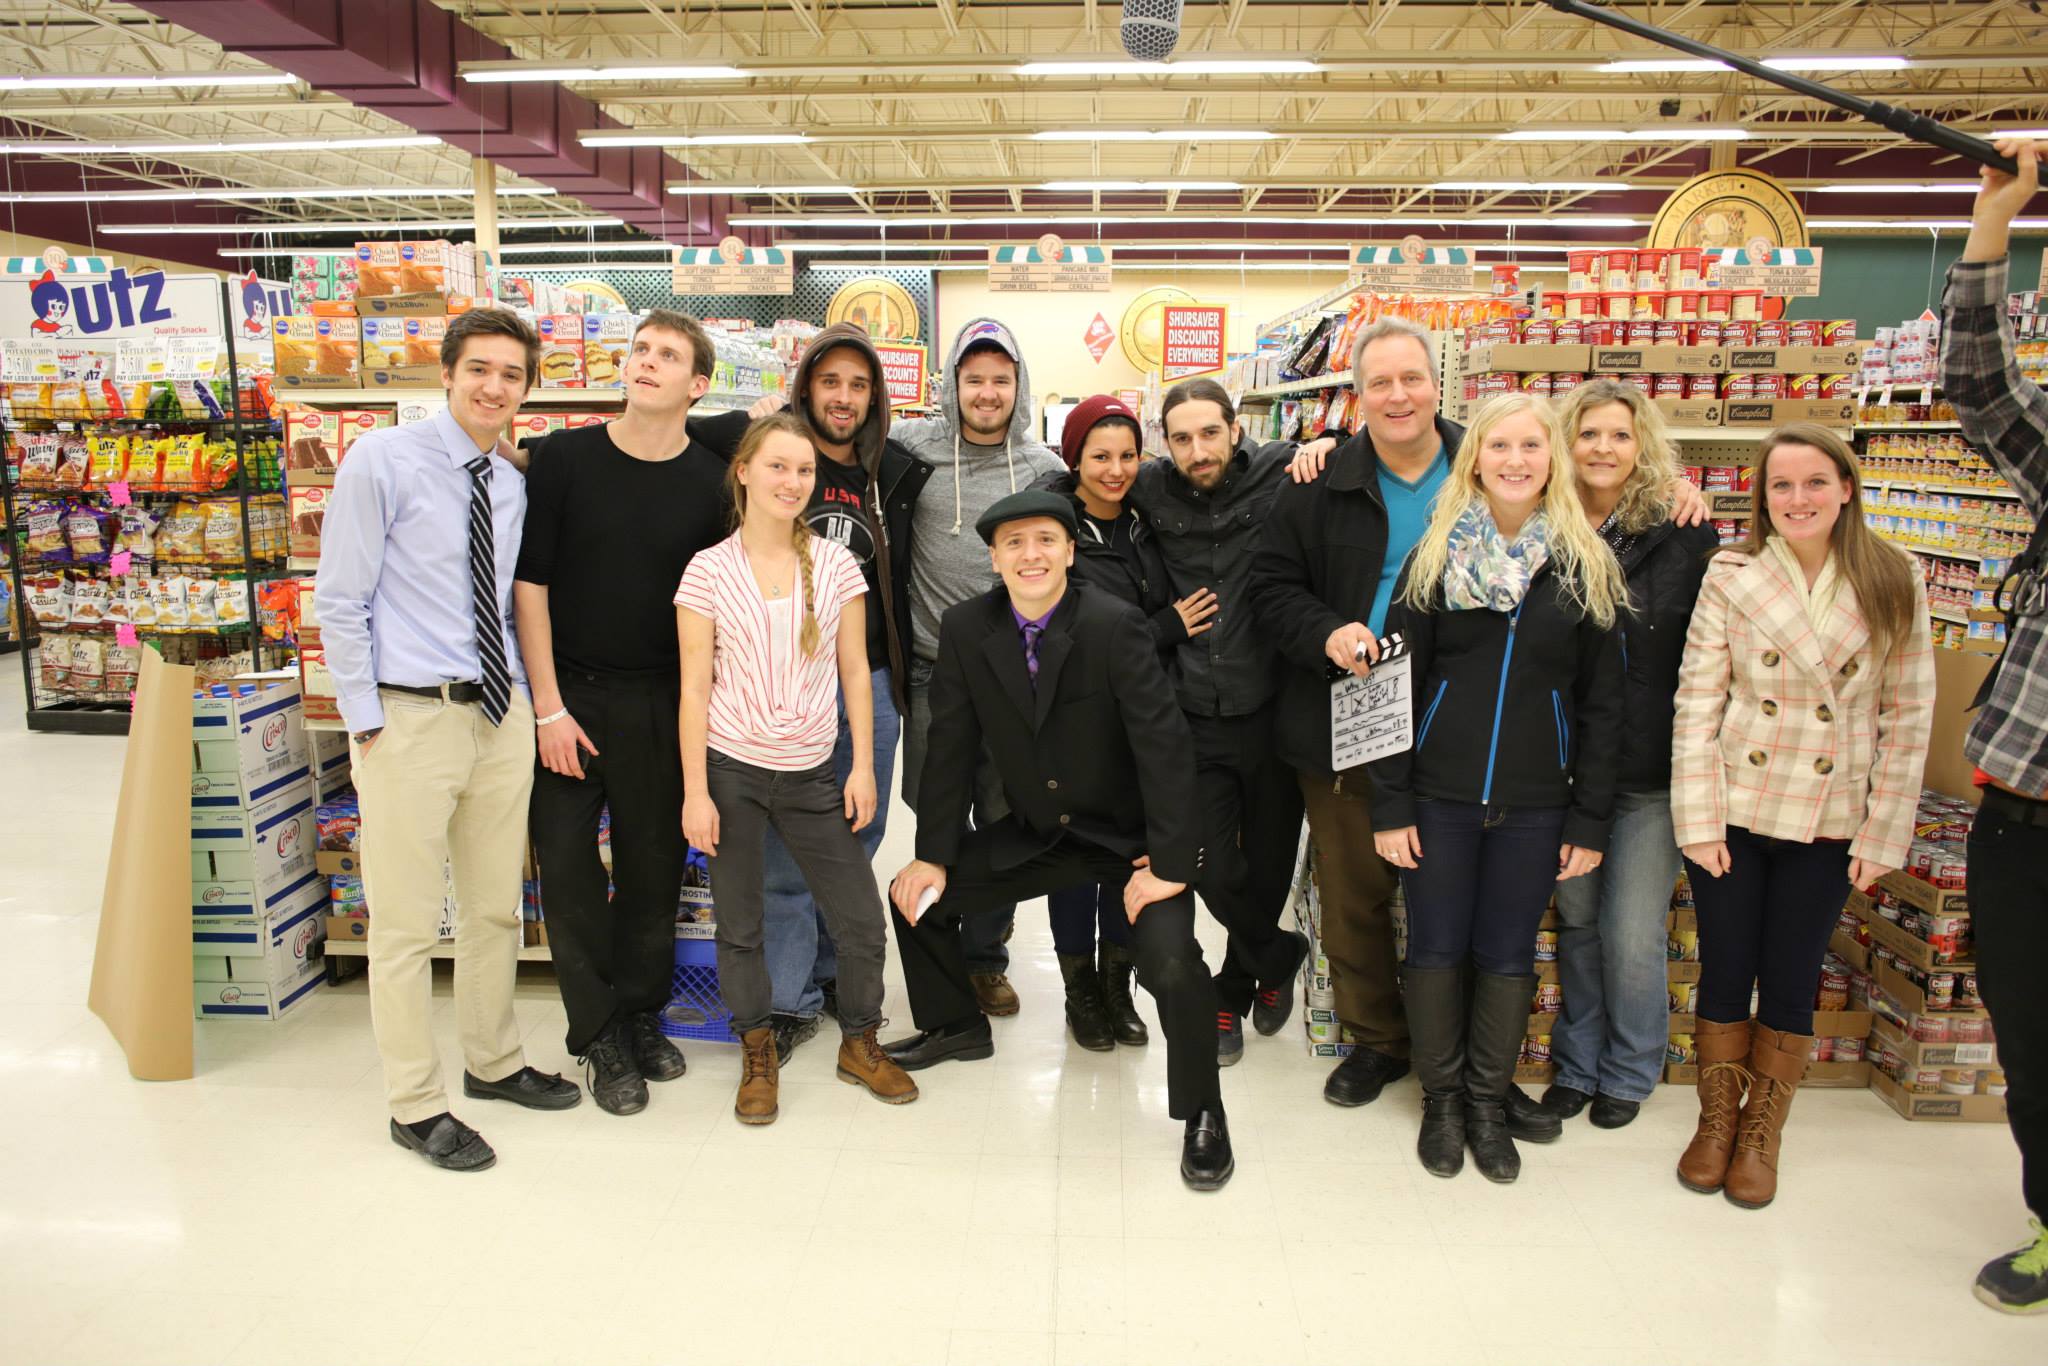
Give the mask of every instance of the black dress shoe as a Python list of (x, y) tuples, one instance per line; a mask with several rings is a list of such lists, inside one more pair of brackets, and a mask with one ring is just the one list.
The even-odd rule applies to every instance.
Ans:
[(1377, 1099), (1385, 1085), (1407, 1075), (1410, 1070), (1409, 1060), (1396, 1058), (1364, 1045), (1355, 1045), (1352, 1052), (1333, 1070), (1325, 1084), (1324, 1097), (1330, 1103), (1348, 1107), (1362, 1106)]
[(1542, 1106), (1556, 1114), (1561, 1121), (1577, 1117), (1593, 1100), (1592, 1094), (1561, 1084), (1554, 1083), (1546, 1089), (1541, 1101)]
[(495, 1164), (495, 1152), (481, 1135), (449, 1114), (442, 1114), (424, 1139), (417, 1136), (410, 1127), (395, 1120), (390, 1120), (390, 1134), (395, 1144), (419, 1154), (431, 1164), (446, 1170), (466, 1172), (481, 1171)]
[(1462, 1171), (1465, 1159), (1466, 1137), (1462, 1096), (1432, 1096), (1425, 1093), (1423, 1100), (1423, 1116), (1417, 1144), (1418, 1157), (1425, 1170), (1438, 1177), (1455, 1177)]
[(925, 1030), (911, 1036), (884, 1045), (884, 1052), (904, 1071), (920, 1070), (948, 1060), (973, 1061), (993, 1056), (992, 1030), (986, 1018), (978, 1015), (971, 1020), (936, 1030)]
[(778, 1067), (787, 1067), (796, 1047), (816, 1036), (820, 1029), (820, 1017), (776, 1013), (771, 1016), (771, 1026), (777, 1053)]
[(1290, 957), (1291, 965), (1283, 976), (1260, 983), (1251, 1014), (1252, 1025), (1260, 1035), (1270, 1037), (1284, 1027), (1291, 1013), (1294, 1002), (1294, 984), (1312, 947), (1309, 937), (1297, 931), (1286, 931), (1286, 937), (1292, 941)]
[(1209, 1191), (1221, 1189), (1234, 1173), (1234, 1160), (1225, 1117), (1219, 1104), (1203, 1107), (1187, 1122), (1180, 1170), (1184, 1181), (1191, 1189)]
[(1505, 1108), (1509, 1133), (1514, 1139), (1538, 1143), (1549, 1143), (1561, 1137), (1563, 1122), (1562, 1117), (1525, 1094), (1520, 1087), (1510, 1084), (1505, 1095)]
[(580, 1058), (586, 1068), (586, 1082), (598, 1106), (608, 1113), (623, 1116), (642, 1112), (649, 1104), (649, 1094), (645, 1079), (636, 1066), (625, 1031), (616, 1022), (589, 1045), (589, 1051)]
[(687, 1068), (686, 1060), (680, 1050), (662, 1031), (658, 1012), (638, 1012), (630, 1016), (629, 1027), (632, 1059), (638, 1071), (647, 1081), (658, 1082), (676, 1079), (685, 1075)]
[(465, 1070), (463, 1084), (464, 1095), (472, 1098), (508, 1100), (532, 1110), (566, 1110), (579, 1104), (583, 1094), (576, 1084), (555, 1074), (546, 1074), (528, 1066), (500, 1080), (487, 1083)]
[(1638, 1115), (1641, 1103), (1600, 1094), (1592, 1101), (1589, 1121), (1593, 1126), (1604, 1129), (1618, 1129), (1632, 1122)]

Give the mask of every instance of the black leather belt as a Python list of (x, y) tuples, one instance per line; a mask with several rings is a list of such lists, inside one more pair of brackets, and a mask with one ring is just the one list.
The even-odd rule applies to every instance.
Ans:
[(2048, 801), (2028, 799), (1988, 784), (1981, 788), (1981, 810), (1994, 812), (2003, 817), (2033, 826), (2048, 827)]
[(474, 682), (458, 682), (435, 687), (416, 686), (381, 683), (376, 685), (381, 689), (439, 700), (445, 698), (449, 703), (476, 704), (483, 702), (483, 686)]

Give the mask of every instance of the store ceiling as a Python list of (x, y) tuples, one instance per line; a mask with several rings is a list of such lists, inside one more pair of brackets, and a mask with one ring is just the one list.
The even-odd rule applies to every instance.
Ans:
[[(0, 14), (0, 76), (292, 72), (307, 79), (272, 87), (0, 90), (0, 142), (82, 141), (107, 146), (438, 135), (443, 143), (302, 151), (101, 151), (0, 157), (9, 195), (151, 190), (326, 190), (330, 197), (224, 202), (103, 198), (69, 205), (38, 197), (0, 204), (17, 231), (46, 235), (123, 225), (464, 220), (474, 146), (525, 174), (500, 177), (500, 216), (517, 221), (622, 216), (627, 227), (574, 232), (703, 241), (733, 223), (747, 239), (861, 241), (877, 235), (867, 218), (941, 219), (892, 226), (891, 240), (1036, 236), (1045, 214), (1157, 219), (1104, 225), (1102, 237), (1120, 242), (1193, 235), (1205, 243), (1360, 239), (1379, 226), (1344, 219), (1478, 220), (1462, 237), (1630, 240), (1640, 229), (1573, 219), (1647, 219), (1671, 186), (1712, 165), (1755, 166), (1806, 192), (1842, 183), (1970, 182), (1974, 170), (1830, 108), (1731, 72), (1606, 72), (1606, 62), (1676, 56), (1536, 2), (1190, 3), (1176, 61), (1293, 60), (1315, 68), (1298, 74), (1022, 74), (1023, 62), (1122, 61), (1115, 6), (1066, 0), (785, 0), (775, 4), (656, 0), (467, 0), (418, 15), (428, 0), (353, 0), (324, 7), (283, 0), (11, 0)], [(1905, 57), (1906, 69), (1815, 77), (1976, 131), (2048, 126), (2048, 16), (2038, 3), (1691, 3), (1632, 5), (1629, 12), (1719, 46), (1774, 56)], [(1968, 195), (1891, 191), (1804, 196), (1812, 219), (1959, 218)], [(1529, 141), (1505, 133), (1647, 129), (1645, 140)], [(657, 152), (583, 145), (604, 135), (700, 139)], [(1427, 189), (1442, 182), (1569, 182), (1575, 189)], [(397, 41), (414, 16), (455, 40)], [(539, 85), (492, 80), (538, 67), (565, 69)], [(1743, 142), (1705, 141), (1706, 127), (1745, 129)], [(729, 70), (643, 75), (647, 64)], [(834, 220), (812, 231), (787, 222), (799, 214)], [(1153, 182), (1143, 189), (1093, 189), (1100, 182)]]

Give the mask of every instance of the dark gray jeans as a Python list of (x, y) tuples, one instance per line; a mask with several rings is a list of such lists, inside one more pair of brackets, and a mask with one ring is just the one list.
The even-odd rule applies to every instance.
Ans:
[(769, 1025), (772, 1011), (772, 988), (763, 949), (764, 840), (771, 824), (800, 869), (838, 952), (839, 1017), (844, 1034), (856, 1035), (879, 1023), (883, 989), (885, 912), (870, 862), (843, 811), (843, 796), (831, 760), (807, 771), (777, 771), (748, 764), (715, 751), (707, 754), (708, 792), (719, 813), (719, 854), (707, 857), (714, 903), (719, 983), (736, 1034)]

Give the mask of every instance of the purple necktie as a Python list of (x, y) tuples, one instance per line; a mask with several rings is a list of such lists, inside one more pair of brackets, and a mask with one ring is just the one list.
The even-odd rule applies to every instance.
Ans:
[(1044, 629), (1042, 625), (1034, 623), (1027, 623), (1022, 626), (1026, 666), (1034, 691), (1039, 669), (1039, 660), (1037, 650), (1038, 641)]

